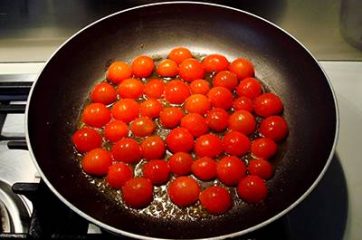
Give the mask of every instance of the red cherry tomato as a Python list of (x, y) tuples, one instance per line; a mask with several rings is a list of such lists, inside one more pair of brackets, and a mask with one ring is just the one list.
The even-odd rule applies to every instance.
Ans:
[(217, 167), (217, 176), (219, 180), (223, 183), (228, 186), (233, 186), (237, 185), (241, 178), (242, 179), (246, 174), (246, 167), (243, 161), (240, 159), (234, 156), (228, 156), (223, 158), (218, 162)]
[(162, 80), (158, 79), (150, 79), (144, 86), (144, 87), (143, 91), (146, 96), (150, 98), (159, 98), (163, 95), (164, 91), (164, 83)]
[(165, 97), (168, 102), (175, 104), (182, 104), (190, 95), (190, 90), (187, 84), (180, 80), (172, 80), (166, 84), (164, 91)]
[(126, 123), (128, 123), (138, 117), (139, 113), (139, 104), (133, 99), (121, 99), (113, 105), (112, 110), (111, 108), (112, 115), (115, 119), (120, 120)]
[(278, 146), (277, 145), (272, 139), (268, 138), (260, 138), (253, 140), (251, 144), (251, 152), (254, 156), (258, 158), (262, 158), (267, 159), (271, 157), (277, 153)]
[(134, 176), (132, 167), (124, 163), (120, 162), (117, 163), (112, 165), (108, 168), (108, 173), (106, 179), (109, 185), (113, 188), (119, 189), (124, 185), (126, 181), (130, 180)]
[(154, 67), (154, 63), (152, 58), (148, 56), (139, 56), (135, 58), (132, 63), (132, 68), (133, 74), (137, 77), (146, 77), (150, 76), (153, 71)]
[(273, 139), (273, 140), (278, 142), (279, 141), (283, 140), (288, 134), (288, 127), (287, 123), (283, 117), (279, 116), (272, 116), (265, 118), (261, 123), (259, 128), (259, 132), (260, 132), (262, 136)]
[(277, 115), (281, 113), (283, 109), (283, 104), (279, 97), (272, 93), (266, 93), (257, 97), (254, 102), (254, 109), (255, 113), (259, 115), (259, 116), (266, 117), (274, 115)]
[(178, 64), (179, 64), (186, 59), (191, 58), (192, 58), (192, 55), (189, 49), (182, 47), (178, 47), (173, 49), (172, 49), (168, 56), (168, 58), (174, 61)]
[(113, 103), (116, 99), (117, 97), (117, 93), (113, 86), (108, 83), (104, 82), (103, 82), (96, 85), (95, 86), (92, 91), (90, 95), (92, 102), (102, 103), (106, 105)]
[(96, 148), (86, 153), (83, 159), (82, 164), (83, 170), (88, 174), (96, 176), (103, 176), (107, 174), (109, 166), (111, 166), (112, 162), (112, 160), (111, 156), (109, 152), (101, 148)]
[(237, 156), (241, 156), (245, 154), (249, 151), (250, 147), (250, 142), (249, 138), (245, 135), (239, 132), (235, 131), (232, 131), (225, 134), (222, 141), (223, 143), (223, 147), (225, 152), (231, 155)]
[(152, 160), (148, 162), (143, 166), (143, 176), (146, 178), (150, 179), (153, 184), (156, 185), (160, 185), (165, 183), (169, 180), (170, 174), (170, 168), (167, 162), (163, 160)]
[(201, 94), (206, 95), (208, 92), (210, 88), (210, 85), (208, 81), (202, 79), (198, 79), (193, 81), (190, 83), (190, 89), (192, 94)]
[(114, 160), (119, 161), (121, 161), (127, 163), (135, 163), (139, 161), (142, 157), (142, 153), (141, 149), (139, 145), (134, 139), (130, 138), (122, 138), (122, 139), (115, 143), (113, 146), (111, 151), (113, 156)]
[(93, 149), (98, 148), (100, 147), (102, 143), (102, 139), (100, 133), (95, 130), (91, 128), (85, 127), (83, 127), (75, 132), (72, 137), (72, 140), (74, 144), (76, 149), (81, 153), (87, 152)]
[(147, 206), (152, 202), (153, 198), (153, 186), (150, 180), (146, 178), (138, 177), (137, 178), (133, 178), (127, 181), (122, 188), (122, 196), (124, 201), (127, 206), (134, 208), (143, 208)]
[(85, 108), (82, 115), (82, 121), (88, 125), (93, 127), (97, 127), (99, 128), (103, 126), (109, 122), (111, 118), (111, 112), (104, 104), (100, 103), (92, 103), (85, 107)]
[(193, 163), (193, 159), (191, 155), (187, 153), (183, 152), (178, 152), (174, 154), (169, 158), (169, 165), (172, 173), (173, 173), (178, 176), (180, 176), (187, 175), (191, 173), (191, 167)]
[(236, 90), (239, 96), (244, 96), (249, 98), (252, 99), (259, 96), (262, 92), (262, 86), (260, 82), (257, 79), (253, 78), (249, 77), (251, 78), (246, 78), (242, 80)]
[(146, 117), (139, 117), (130, 123), (130, 129), (136, 137), (143, 137), (148, 136), (152, 134), (156, 127), (155, 124), (150, 118)]
[(220, 87), (224, 87), (232, 91), (238, 84), (238, 80), (236, 74), (233, 73), (229, 71), (222, 71), (218, 73), (217, 73), (213, 79), (213, 84), (216, 88), (218, 86)]
[(206, 120), (209, 127), (211, 129), (218, 132), (224, 131), (228, 126), (228, 123), (229, 115), (224, 109), (220, 108), (214, 108), (210, 110), (209, 110), (207, 114)]
[(234, 110), (236, 111), (240, 110), (244, 110), (250, 112), (254, 111), (253, 110), (253, 103), (251, 99), (245, 96), (242, 96), (234, 100), (233, 105)]
[(204, 68), (207, 72), (219, 72), (228, 68), (229, 63), (227, 59), (223, 56), (219, 54), (210, 54), (203, 59), (202, 64)]
[(163, 140), (158, 136), (149, 136), (151, 137), (147, 137), (141, 144), (141, 147), (143, 152), (143, 156), (146, 160), (161, 159), (162, 159), (165, 153), (165, 145)]
[(232, 130), (238, 131), (247, 135), (253, 133), (256, 127), (256, 121), (254, 117), (250, 112), (243, 110), (239, 110), (230, 115), (229, 120), (229, 128)]
[(247, 77), (253, 77), (254, 75), (254, 67), (252, 63), (248, 60), (244, 58), (238, 58), (236, 59), (230, 63), (229, 68), (230, 71), (235, 73), (240, 80), (241, 80)]
[(106, 139), (110, 141), (115, 142), (119, 140), (124, 137), (127, 137), (128, 135), (129, 130), (128, 129), (128, 125), (126, 124), (122, 121), (118, 120), (114, 120), (106, 124), (104, 131), (104, 135)]
[(237, 187), (237, 192), (240, 198), (247, 202), (252, 203), (257, 203), (265, 199), (268, 193), (268, 191), (264, 180), (258, 176), (250, 175), (242, 179), (239, 183)]
[(192, 134), (185, 128), (183, 128), (179, 127), (172, 130), (166, 138), (166, 142), (169, 150), (174, 153), (181, 152), (188, 152), (192, 150), (194, 146), (194, 140)]
[(159, 115), (162, 109), (162, 105), (158, 100), (154, 99), (147, 99), (140, 104), (140, 109), (139, 107), (140, 112), (140, 115), (143, 116), (151, 118), (151, 119), (159, 117)]
[(178, 74), (179, 70), (177, 63), (175, 61), (168, 59), (164, 59), (166, 60), (162, 60), (157, 67), (157, 71), (158, 75), (162, 76), (163, 77), (174, 77)]
[(191, 205), (197, 202), (200, 192), (200, 187), (198, 183), (193, 178), (184, 176), (180, 176), (182, 177), (178, 177), (169, 184), (168, 189), (168, 193), (170, 198), (173, 203), (180, 207), (186, 207)]
[(119, 84), (120, 83), (125, 79), (127, 79), (131, 77), (132, 75), (132, 70), (128, 63), (126, 63), (122, 61), (114, 61), (109, 67), (107, 73), (107, 79), (115, 84)]
[(198, 113), (203, 115), (204, 114), (210, 109), (211, 105), (208, 98), (204, 95), (200, 94), (193, 94), (186, 99), (184, 107), (186, 108), (184, 109), (190, 113)]
[(140, 80), (132, 78), (131, 78), (121, 81), (123, 82), (118, 85), (118, 94), (119, 94), (121, 98), (131, 98), (136, 99), (140, 97), (143, 93), (143, 90), (144, 86), (142, 82)]
[(181, 127), (185, 128), (195, 137), (197, 137), (207, 133), (208, 131), (208, 126), (205, 118), (203, 118), (200, 114), (196, 113), (190, 113), (186, 115), (181, 119)]
[(173, 128), (177, 127), (180, 123), (184, 115), (183, 111), (179, 108), (175, 107), (167, 107), (169, 108), (164, 108), (160, 113), (160, 121), (163, 127), (168, 128)]
[(256, 175), (266, 180), (267, 180), (271, 178), (273, 174), (273, 168), (271, 164), (267, 160), (261, 159), (254, 159), (256, 160), (251, 160), (249, 161), (248, 170), (251, 175)]
[(216, 169), (217, 165), (216, 161), (211, 158), (207, 157), (202, 157), (193, 162), (191, 167), (192, 171), (193, 174), (199, 179), (203, 181), (208, 181), (212, 180), (217, 177)]
[(203, 78), (205, 74), (205, 71), (203, 66), (200, 62), (193, 58), (188, 58), (181, 62), (181, 63), (179, 66), (179, 74), (182, 79), (186, 81), (190, 82), (197, 79)]
[(197, 156), (202, 157), (206, 156), (207, 157), (215, 157), (222, 153), (222, 143), (221, 139), (216, 136), (212, 134), (205, 134), (207, 135), (203, 135), (196, 139), (195, 144), (195, 148), (194, 150)]
[(211, 103), (214, 107), (222, 108), (226, 110), (230, 108), (232, 106), (233, 102), (233, 96), (231, 92), (227, 88), (221, 87), (212, 87), (208, 93), (208, 97)]
[(232, 200), (229, 192), (225, 188), (218, 186), (211, 186), (201, 192), (199, 197), (201, 205), (211, 214), (218, 215), (222, 214), (228, 211), (232, 206)]

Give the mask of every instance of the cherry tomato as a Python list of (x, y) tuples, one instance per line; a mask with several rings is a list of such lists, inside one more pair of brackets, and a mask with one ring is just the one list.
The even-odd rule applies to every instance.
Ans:
[(128, 180), (122, 187), (122, 196), (124, 201), (127, 206), (134, 208), (143, 208), (147, 206), (152, 202), (153, 198), (153, 186), (150, 180), (146, 178), (138, 177)]
[(191, 167), (192, 171), (193, 174), (199, 179), (205, 181), (209, 181), (217, 177), (216, 169), (217, 165), (216, 161), (209, 157), (202, 157), (193, 162)]
[(178, 152), (174, 154), (168, 160), (171, 171), (173, 173), (178, 176), (180, 176), (187, 175), (191, 173), (191, 167), (193, 163), (193, 159), (191, 155), (188, 153), (182, 152)]
[(229, 63), (227, 59), (223, 56), (219, 54), (211, 54), (207, 56), (202, 60), (202, 64), (204, 68), (207, 72), (219, 72), (228, 68)]
[(257, 203), (265, 199), (268, 193), (268, 191), (264, 180), (258, 176), (253, 175), (249, 175), (242, 179), (239, 183), (237, 187), (237, 192), (240, 198), (247, 202), (252, 203)]
[(266, 160), (262, 159), (254, 159), (256, 160), (251, 160), (249, 161), (248, 170), (251, 175), (256, 175), (266, 180), (270, 179), (272, 177), (273, 173), (273, 168), (271, 164)]
[(194, 149), (197, 156), (202, 157), (206, 156), (209, 157), (215, 157), (222, 153), (222, 143), (221, 139), (216, 136), (212, 134), (205, 134), (207, 135), (203, 135), (196, 139), (195, 144), (195, 149)]
[(142, 153), (141, 149), (139, 145), (134, 139), (130, 138), (122, 138), (122, 139), (115, 143), (112, 148), (111, 150), (113, 157), (116, 161), (121, 161), (127, 163), (134, 163), (138, 162), (141, 158), (142, 157)]
[(115, 84), (119, 84), (120, 83), (125, 79), (127, 79), (131, 77), (132, 75), (132, 70), (128, 63), (121, 61), (114, 61), (109, 67), (107, 73), (107, 79)]
[(249, 138), (245, 135), (239, 132), (235, 131), (232, 131), (225, 134), (222, 141), (223, 143), (223, 147), (225, 152), (231, 155), (237, 156), (241, 156), (245, 154), (249, 151), (250, 147), (250, 142)]
[(143, 153), (143, 157), (148, 160), (158, 159), (162, 159), (165, 153), (165, 145), (163, 140), (158, 136), (149, 136), (151, 137), (147, 137), (141, 144), (141, 146)]
[(233, 96), (231, 92), (227, 88), (221, 87), (212, 87), (208, 93), (208, 96), (211, 103), (214, 107), (222, 108), (226, 110), (230, 108), (232, 106), (233, 100)]
[(159, 115), (162, 109), (162, 105), (158, 100), (154, 99), (147, 99), (140, 104), (140, 109), (139, 107), (140, 112), (140, 115), (143, 116), (151, 118), (151, 119), (159, 117)]
[(170, 168), (167, 162), (163, 160), (152, 160), (148, 162), (143, 166), (143, 176), (146, 178), (150, 179), (153, 184), (156, 185), (160, 185), (165, 183), (169, 180), (170, 174)]
[(201, 205), (211, 214), (218, 215), (222, 214), (228, 211), (232, 206), (232, 201), (229, 191), (224, 188), (220, 186), (212, 186), (205, 189), (205, 190), (201, 192), (199, 197)]
[(213, 86), (218, 87), (216, 86), (223, 87), (224, 87), (232, 91), (238, 84), (238, 80), (236, 74), (229, 71), (222, 71), (218, 73), (217, 73), (213, 79)]
[(136, 99), (143, 95), (143, 88), (144, 88), (143, 84), (140, 80), (132, 78), (131, 78), (121, 81), (123, 82), (118, 85), (118, 94), (119, 94), (121, 98), (131, 98)]
[(185, 115), (181, 120), (181, 127), (185, 128), (195, 137), (197, 137), (207, 133), (208, 131), (208, 126), (205, 118), (203, 118), (200, 114), (196, 113), (192, 113)]
[(193, 58), (188, 58), (181, 62), (181, 63), (179, 66), (179, 74), (182, 79), (186, 81), (191, 82), (194, 80), (199, 79), (204, 77), (205, 73), (204, 67), (203, 66), (200, 62)]
[(178, 47), (173, 49), (172, 49), (168, 56), (168, 58), (174, 61), (178, 64), (179, 64), (186, 59), (191, 58), (192, 58), (192, 55), (189, 49), (182, 47)]
[(159, 98), (163, 95), (164, 91), (164, 83), (162, 80), (158, 79), (150, 79), (144, 86), (144, 87), (143, 91), (146, 96), (150, 98)]
[(228, 126), (228, 123), (229, 115), (224, 109), (220, 108), (214, 108), (210, 110), (209, 110), (207, 114), (206, 120), (209, 127), (211, 129), (218, 132), (224, 131)]
[(163, 77), (175, 77), (178, 73), (179, 72), (178, 65), (175, 61), (168, 59), (164, 59), (166, 60), (162, 60), (157, 67), (157, 71), (158, 75), (162, 76)]
[(248, 60), (244, 58), (238, 58), (234, 60), (234, 61), (230, 63), (229, 68), (230, 71), (235, 73), (240, 80), (241, 80), (248, 77), (253, 77), (254, 75), (254, 67), (252, 63)]
[(117, 93), (113, 86), (105, 82), (103, 82), (98, 84), (93, 88), (93, 89), (90, 95), (92, 102), (102, 103), (106, 105), (113, 103), (116, 99), (117, 97)]
[(243, 161), (240, 159), (234, 156), (226, 156), (219, 161), (217, 165), (217, 176), (219, 180), (223, 183), (228, 186), (234, 186), (238, 184), (241, 178), (242, 179), (246, 174), (246, 167)]
[(272, 116), (265, 118), (261, 123), (259, 128), (259, 132), (260, 132), (262, 136), (266, 137), (278, 142), (279, 141), (283, 140), (288, 134), (288, 127), (287, 123), (283, 117), (279, 116)]
[(253, 99), (258, 96), (262, 93), (262, 86), (260, 82), (257, 79), (249, 77), (242, 80), (236, 90), (239, 96), (243, 96)]
[(183, 111), (180, 108), (176, 107), (167, 107), (169, 108), (164, 108), (160, 113), (160, 121), (163, 127), (168, 128), (172, 128), (177, 127), (180, 123), (184, 115)]
[(272, 93), (265, 93), (255, 98), (254, 105), (254, 109), (255, 113), (259, 115), (259, 116), (266, 117), (274, 115), (277, 115), (281, 113), (283, 109), (283, 104), (279, 97)]
[(192, 150), (194, 146), (194, 140), (192, 134), (185, 128), (178, 127), (178, 128), (173, 129), (166, 138), (166, 143), (167, 145), (169, 150), (174, 153), (179, 152), (188, 152)]
[(132, 167), (124, 163), (120, 162), (119, 162), (112, 165), (108, 168), (108, 173), (106, 179), (109, 185), (113, 188), (119, 189), (124, 185), (126, 181), (130, 180), (134, 176)]
[(234, 100), (233, 105), (234, 110), (236, 111), (240, 110), (244, 110), (250, 112), (254, 111), (253, 110), (253, 103), (251, 99), (245, 96), (242, 96)]
[(143, 137), (148, 136), (152, 134), (156, 127), (155, 123), (149, 118), (147, 117), (139, 117), (130, 123), (130, 129), (136, 137)]
[(128, 127), (129, 126), (122, 121), (118, 120), (114, 120), (106, 124), (104, 131), (104, 135), (107, 140), (114, 142), (119, 141), (121, 138), (129, 136), (128, 135), (128, 131), (129, 133)]
[(256, 126), (256, 121), (254, 117), (250, 112), (243, 110), (239, 110), (230, 115), (229, 120), (229, 128), (232, 130), (238, 131), (247, 135), (251, 134), (255, 130)]
[(109, 152), (101, 148), (96, 148), (86, 153), (83, 159), (82, 164), (83, 170), (88, 174), (96, 176), (103, 176), (107, 174), (109, 166), (111, 166), (112, 162), (112, 160), (111, 156)]
[(132, 63), (132, 70), (135, 76), (138, 77), (146, 77), (150, 76), (153, 71), (154, 67), (154, 63), (152, 58), (148, 56), (139, 56), (135, 58)]
[(128, 123), (138, 117), (139, 113), (139, 104), (133, 99), (122, 99), (120, 100), (114, 104), (111, 110), (112, 114), (115, 119), (120, 120), (126, 123)]
[(82, 115), (82, 121), (88, 125), (93, 127), (97, 127), (99, 128), (103, 126), (109, 122), (111, 118), (111, 112), (104, 104), (100, 103), (92, 103), (85, 107), (85, 108)]
[(201, 94), (206, 95), (208, 92), (210, 88), (210, 85), (208, 81), (202, 79), (198, 79), (193, 81), (190, 83), (190, 89), (192, 94)]
[(200, 187), (198, 183), (193, 178), (184, 176), (180, 176), (182, 177), (178, 177), (171, 182), (168, 187), (168, 193), (170, 198), (173, 203), (180, 207), (186, 207), (191, 205), (197, 202), (200, 192)]
[(98, 148), (100, 147), (102, 143), (102, 139), (100, 133), (95, 130), (91, 128), (85, 127), (83, 127), (75, 132), (72, 137), (72, 140), (78, 152), (82, 153), (87, 152), (93, 149)]
[(251, 144), (251, 153), (255, 156), (259, 158), (262, 158), (267, 159), (271, 157), (277, 153), (277, 149), (278, 147), (276, 143), (271, 139), (267, 138), (259, 138), (254, 140), (253, 140)]
[(195, 113), (204, 114), (210, 109), (211, 105), (208, 99), (205, 95), (199, 94), (194, 94), (192, 95), (186, 99), (184, 107), (185, 107), (186, 111), (190, 112), (191, 113)]
[(166, 84), (164, 91), (165, 97), (168, 102), (175, 104), (182, 104), (190, 95), (190, 90), (187, 84), (180, 80), (172, 80)]

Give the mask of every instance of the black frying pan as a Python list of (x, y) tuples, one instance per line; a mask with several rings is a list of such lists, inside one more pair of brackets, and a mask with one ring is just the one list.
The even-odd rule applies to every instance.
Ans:
[[(217, 5), (193, 3), (166, 3), (139, 7), (114, 14), (91, 25), (79, 32), (63, 45), (52, 57), (44, 68), (32, 90), (27, 111), (27, 138), (31, 153), (44, 180), (53, 192), (68, 206), (85, 218), (112, 232), (133, 237), (178, 238), (231, 237), (249, 232), (267, 224), (288, 212), (310, 192), (325, 172), (335, 148), (338, 124), (335, 96), (325, 75), (316, 61), (304, 47), (284, 31), (268, 22), (253, 15), (234, 9)], [(75, 159), (70, 138), (75, 129), (79, 112), (92, 85), (105, 77), (106, 66), (114, 59), (130, 60), (135, 56), (142, 54), (156, 54), (166, 55), (174, 46), (185, 46), (197, 53), (223, 53), (230, 59), (242, 56), (251, 59), (255, 64), (256, 76), (278, 95), (282, 97), (285, 107), (284, 115), (289, 124), (290, 132), (282, 151), (275, 160), (276, 168), (275, 176), (268, 183), (270, 191), (269, 196), (262, 205), (240, 204), (225, 215), (196, 221), (147, 217), (128, 210), (110, 199), (91, 184), (82, 173)]]

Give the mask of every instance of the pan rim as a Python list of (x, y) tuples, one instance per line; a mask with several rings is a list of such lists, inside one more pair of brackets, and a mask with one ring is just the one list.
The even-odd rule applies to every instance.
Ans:
[(59, 46), (46, 62), (43, 68), (37, 76), (30, 91), (25, 113), (25, 135), (27, 144), (31, 158), (41, 177), (51, 191), (69, 208), (88, 221), (110, 232), (128, 237), (147, 240), (168, 239), (168, 238), (151, 237), (130, 232), (113, 227), (96, 219), (79, 209), (60, 194), (46, 177), (36, 160), (31, 144), (29, 133), (28, 121), (31, 98), (38, 81), (42, 73), (52, 59), (63, 47), (65, 45), (82, 32), (96, 24), (107, 19), (122, 13), (139, 9), (162, 5), (178, 4), (203, 5), (226, 9), (242, 13), (248, 15), (264, 22), (281, 31), (301, 46), (314, 61), (322, 72), (326, 79), (332, 95), (334, 103), (336, 116), (335, 135), (333, 141), (333, 145), (327, 160), (322, 170), (311, 186), (295, 201), (282, 211), (264, 221), (253, 226), (240, 231), (230, 233), (218, 236), (196, 239), (209, 239), (216, 240), (240, 236), (254, 231), (267, 225), (282, 217), (304, 200), (313, 190), (321, 180), (328, 168), (336, 151), (336, 147), (339, 134), (339, 128), (340, 124), (339, 119), (339, 110), (337, 102), (337, 98), (329, 77), (316, 59), (306, 47), (297, 39), (285, 30), (270, 21), (252, 13), (232, 7), (227, 6), (220, 4), (204, 2), (182, 1), (173, 1), (171, 2), (161, 2), (141, 5), (115, 12), (97, 20), (91, 23), (78, 31), (70, 37), (63, 43)]

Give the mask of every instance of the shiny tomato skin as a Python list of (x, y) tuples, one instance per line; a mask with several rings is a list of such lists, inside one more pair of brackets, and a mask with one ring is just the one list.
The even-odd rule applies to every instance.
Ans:
[(280, 98), (276, 95), (272, 93), (266, 93), (257, 97), (254, 101), (254, 110), (256, 114), (265, 118), (273, 115), (277, 115), (281, 113), (283, 110), (283, 104)]
[(186, 207), (191, 205), (197, 202), (200, 192), (200, 187), (196, 180), (190, 177), (185, 176), (181, 176), (171, 181), (168, 187), (168, 193), (171, 200), (171, 201), (179, 207)]
[(98, 148), (101, 146), (102, 142), (102, 138), (98, 131), (88, 127), (84, 127), (80, 129), (79, 129), (73, 134), (72, 139), (74, 145), (78, 152), (82, 153), (87, 152), (93, 149)]
[(121, 162), (117, 162), (109, 167), (106, 179), (107, 182), (112, 188), (119, 189), (125, 184), (125, 182), (129, 180), (134, 177), (133, 168), (130, 166), (126, 164)]
[(241, 96), (241, 97), (236, 98), (233, 103), (233, 107), (235, 111), (242, 110), (249, 111), (247, 112), (252, 112), (253, 110), (253, 101), (249, 98), (245, 96)]
[(128, 136), (129, 128), (128, 130), (128, 125), (122, 121), (118, 120), (114, 120), (105, 125), (104, 134), (105, 138), (110, 141), (113, 142), (119, 141), (121, 138), (126, 137)]
[(179, 70), (178, 65), (175, 61), (168, 59), (164, 59), (158, 64), (156, 72), (159, 75), (162, 77), (174, 77), (178, 74)]
[(214, 131), (220, 132), (225, 130), (228, 126), (229, 115), (226, 110), (225, 110), (221, 108), (213, 108), (207, 112), (206, 121), (210, 129), (211, 129)]
[(206, 95), (208, 92), (210, 88), (210, 86), (209, 82), (203, 79), (199, 79), (192, 81), (190, 84), (190, 89), (192, 94), (201, 94)]
[(231, 92), (231, 91), (226, 88), (222, 87), (214, 87), (210, 89), (207, 95), (212, 105), (212, 106), (225, 109), (226, 110), (227, 110), (232, 106), (233, 102), (233, 96)]
[(170, 168), (167, 162), (163, 160), (152, 160), (143, 165), (143, 177), (147, 178), (151, 180), (152, 184), (157, 185), (161, 185), (165, 183), (169, 180), (170, 176)]
[(99, 128), (102, 127), (110, 121), (111, 117), (111, 112), (104, 104), (100, 103), (91, 103), (84, 108), (82, 116), (82, 121), (88, 125), (90, 126)]
[(243, 110), (239, 110), (230, 115), (229, 120), (229, 129), (240, 132), (246, 135), (253, 133), (256, 127), (256, 122), (255, 118), (250, 112)]
[(213, 86), (218, 87), (216, 86), (223, 87), (224, 87), (230, 90), (230, 91), (234, 90), (235, 86), (236, 88), (238, 84), (238, 80), (236, 74), (233, 73), (229, 71), (221, 71), (214, 76), (213, 81)]
[(254, 67), (252, 63), (247, 59), (243, 58), (238, 58), (236, 59), (230, 63), (229, 68), (230, 71), (236, 74), (239, 80), (241, 80), (248, 77), (253, 77), (254, 75)]
[(217, 165), (216, 161), (209, 157), (201, 157), (192, 163), (191, 169), (193, 174), (199, 179), (203, 181), (209, 181), (215, 179), (217, 175), (216, 170)]
[(249, 138), (245, 135), (239, 132), (235, 131), (230, 131), (224, 135), (222, 142), (223, 144), (223, 148), (226, 153), (235, 156), (241, 156), (247, 153), (250, 149), (250, 142)]
[(134, 59), (132, 63), (132, 71), (135, 76), (138, 77), (142, 78), (143, 77), (147, 77), (151, 75), (153, 71), (154, 67), (154, 63), (152, 58), (148, 56), (142, 55), (144, 56), (139, 56)]
[(153, 98), (145, 100), (141, 103), (140, 104), (140, 108), (139, 108), (141, 116), (148, 117), (152, 119), (159, 117), (159, 115), (163, 107), (162, 106), (161, 102), (155, 99), (151, 99)]
[(202, 64), (206, 72), (219, 72), (228, 68), (229, 63), (225, 56), (218, 54), (211, 54), (207, 56), (202, 60)]
[(171, 172), (177, 176), (181, 176), (188, 175), (191, 173), (191, 167), (193, 163), (193, 158), (191, 155), (191, 154), (184, 152), (178, 152), (174, 154), (168, 159), (168, 160), (171, 171)]
[(175, 107), (166, 107), (168, 108), (164, 108), (160, 113), (160, 121), (162, 126), (166, 128), (174, 128), (178, 126), (180, 124), (181, 120), (184, 116), (184, 114), (181, 108)]
[(121, 61), (114, 61), (109, 67), (107, 71), (107, 76), (106, 76), (108, 80), (115, 84), (119, 84), (120, 83), (125, 79), (127, 79), (131, 77), (132, 75), (132, 70), (129, 64), (125, 62)]
[(143, 84), (139, 79), (131, 78), (123, 80), (118, 86), (118, 90), (117, 88), (118, 93), (121, 98), (129, 98), (136, 99), (143, 95), (143, 91), (144, 86)]
[(232, 206), (232, 199), (230, 194), (227, 189), (224, 188), (220, 186), (212, 186), (205, 189), (205, 190), (200, 193), (199, 199), (202, 206), (206, 209), (208, 213), (216, 215), (219, 215), (227, 212)]
[(166, 143), (169, 150), (174, 153), (181, 152), (189, 152), (193, 149), (194, 145), (194, 140), (192, 134), (185, 128), (179, 127), (174, 129), (173, 129), (166, 138)]
[(179, 66), (179, 74), (182, 79), (186, 81), (191, 82), (194, 80), (203, 78), (205, 74), (205, 70), (203, 66), (200, 62), (193, 58), (188, 58), (181, 62), (181, 63)]
[(142, 152), (141, 148), (137, 142), (134, 139), (130, 138), (123, 138), (117, 142), (113, 145), (111, 150), (114, 160), (132, 164), (133, 163), (137, 163), (142, 157)]
[(167, 101), (173, 104), (182, 104), (190, 95), (190, 90), (187, 84), (180, 80), (171, 80), (171, 81), (167, 83), (164, 90), (165, 98)]
[(154, 131), (156, 127), (155, 123), (149, 118), (147, 117), (139, 117), (131, 122), (130, 125), (130, 129), (135, 136), (140, 137), (150, 136)]
[(277, 142), (281, 141), (281, 140), (285, 139), (288, 134), (288, 125), (284, 118), (280, 116), (270, 116), (261, 121), (259, 129), (260, 134), (265, 137), (272, 139)]
[(161, 137), (154, 135), (156, 136), (150, 136), (145, 139), (141, 144), (141, 145), (143, 156), (146, 160), (161, 159), (162, 159), (165, 153), (165, 144)]
[(107, 105), (113, 103), (117, 98), (117, 92), (111, 84), (104, 82), (96, 84), (91, 92), (90, 97), (92, 102), (102, 103), (103, 104)]
[(139, 114), (139, 104), (133, 99), (121, 99), (113, 105), (111, 110), (112, 114), (112, 115), (115, 119), (120, 120), (126, 123), (128, 123), (137, 118)]
[(204, 114), (210, 109), (211, 105), (209, 100), (205, 95), (199, 94), (193, 94), (186, 99), (184, 106), (185, 110), (189, 112), (190, 113), (198, 113), (203, 115)]
[(205, 118), (201, 117), (203, 116), (197, 113), (190, 113), (186, 115), (181, 119), (181, 122), (180, 126), (187, 129), (194, 137), (198, 137), (208, 132), (208, 126)]
[(141, 177), (137, 177), (129, 180), (122, 186), (122, 196), (123, 200), (127, 206), (138, 209), (143, 208), (147, 206), (152, 202), (153, 198), (153, 186), (150, 180), (146, 178)]
[(251, 144), (251, 152), (255, 157), (260, 158), (268, 159), (273, 156), (277, 153), (278, 147), (277, 145), (272, 139), (268, 138), (258, 138), (254, 140), (253, 140)]
[(234, 156), (227, 156), (225, 157), (224, 157), (218, 162), (217, 167), (217, 176), (219, 180), (223, 183), (228, 186), (236, 186), (239, 182), (246, 174), (246, 167), (244, 162), (240, 159)]
[(262, 91), (262, 86), (260, 82), (256, 79), (251, 77), (247, 78), (246, 78), (241, 81), (236, 89), (238, 95), (247, 97), (251, 99), (253, 99), (261, 95)]
[(100, 148), (96, 148), (86, 153), (82, 161), (82, 167), (84, 171), (88, 174), (95, 176), (103, 176), (107, 174), (109, 166), (111, 166), (112, 162), (111, 154), (107, 151), (104, 149)]
[(179, 64), (186, 59), (194, 57), (192, 55), (192, 54), (189, 49), (188, 49), (184, 47), (177, 47), (173, 49), (172, 49), (168, 56), (168, 58), (174, 61), (178, 64)]
[(161, 97), (164, 93), (164, 82), (160, 79), (150, 79), (144, 86), (143, 93), (149, 98), (154, 98), (156, 99)]
[(265, 180), (261, 178), (258, 176), (253, 175), (249, 175), (242, 179), (241, 179), (237, 187), (237, 192), (239, 197), (243, 200), (249, 203), (256, 203), (260, 202), (265, 199), (268, 193), (268, 190), (265, 183)]
[(206, 134), (201, 136), (196, 139), (195, 144), (194, 150), (197, 156), (202, 157), (206, 156), (207, 157), (215, 157), (219, 155), (223, 150), (222, 146), (222, 142), (220, 138), (212, 134)]
[(256, 175), (266, 180), (270, 179), (273, 175), (273, 167), (270, 162), (266, 161), (268, 160), (263, 159), (259, 158), (261, 159), (257, 159), (251, 160), (249, 161), (248, 170), (251, 176), (252, 175)]

